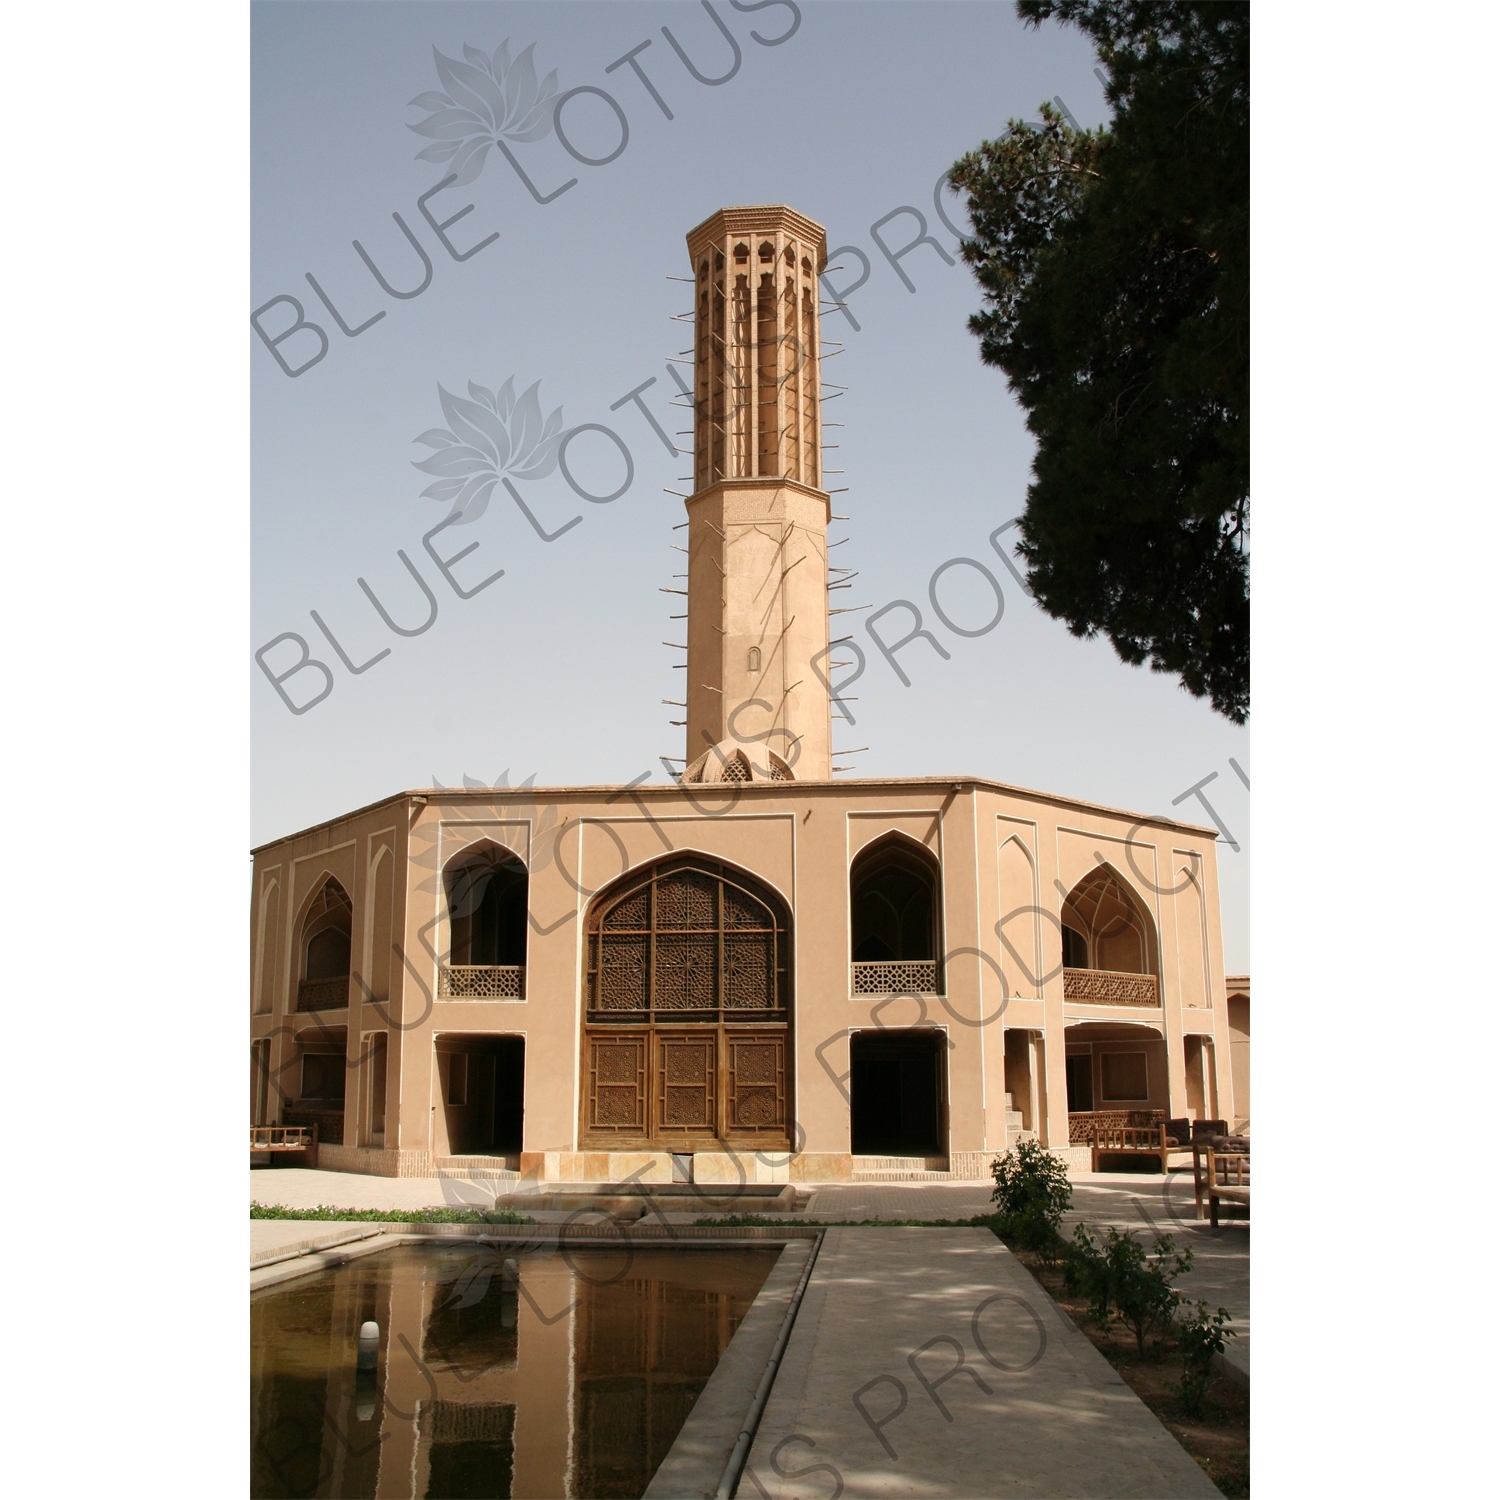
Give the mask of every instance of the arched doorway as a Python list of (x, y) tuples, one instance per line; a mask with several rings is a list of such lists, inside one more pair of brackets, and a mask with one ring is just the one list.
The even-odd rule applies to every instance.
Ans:
[(624, 877), (593, 901), (587, 921), (587, 998), (583, 1041), (583, 1144), (598, 1149), (710, 1150), (723, 1141), (758, 1149), (788, 1149), (790, 1112), (787, 1054), (790, 1013), (790, 920), (784, 904), (773, 891), (741, 870), (703, 856), (675, 857)]

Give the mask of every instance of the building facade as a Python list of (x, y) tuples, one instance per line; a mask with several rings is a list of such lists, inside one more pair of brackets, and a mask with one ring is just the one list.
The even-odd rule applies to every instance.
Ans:
[(255, 850), (251, 926), (252, 1123), (319, 1124), (321, 1166), (406, 1176), (503, 1162), (542, 1181), (841, 1181), (866, 1172), (921, 1170), (973, 1178), (1024, 1135), (1066, 1151), (1070, 1112), (1158, 1110), (1196, 1118), (1245, 1118), (1232, 1061), (1213, 830), (967, 777), (848, 780), (831, 761), (828, 496), (822, 487), (817, 278), (827, 256), (822, 229), (788, 208), (724, 209), (688, 235), (697, 297), (694, 490), (688, 501), (684, 772), (674, 785), (409, 791)]

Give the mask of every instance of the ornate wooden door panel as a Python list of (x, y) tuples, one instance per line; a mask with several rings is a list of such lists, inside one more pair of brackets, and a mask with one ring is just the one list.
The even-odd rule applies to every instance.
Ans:
[(688, 1133), (699, 1136), (715, 1134), (716, 1069), (717, 1033), (710, 1030), (698, 1035), (656, 1034), (658, 1068), (655, 1134)]
[(644, 1033), (618, 1035), (591, 1035), (588, 1039), (588, 1063), (587, 1129), (592, 1132), (640, 1138), (647, 1133), (647, 1092), (648, 1038)]
[(784, 1133), (787, 1125), (785, 1064), (786, 1035), (761, 1033), (726, 1034), (728, 1084), (726, 1107), (726, 1134)]

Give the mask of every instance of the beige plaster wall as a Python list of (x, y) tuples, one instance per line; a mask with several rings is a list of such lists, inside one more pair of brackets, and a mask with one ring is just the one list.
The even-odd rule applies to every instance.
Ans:
[[(392, 935), (398, 930), (406, 893), (406, 831), (408, 799), (400, 796), (256, 851), (252, 872), (252, 1038), (269, 1046), (268, 1118), (279, 1120), (283, 1109), (300, 1103), (300, 1057), (304, 1051), (341, 1050), (346, 1058), (344, 1138), (346, 1145), (370, 1144), (360, 1136), (360, 1119), (368, 1117), (370, 1038), (385, 1031), (393, 1060), (400, 1043), (394, 1008), (400, 1005), (401, 988), (393, 979)], [(329, 877), (336, 879), (351, 899), (351, 1006), (335, 1010), (304, 1014), (296, 1011), (297, 985), (302, 973), (301, 929), (308, 910)], [(391, 1072), (387, 1073), (387, 1113), (397, 1090)]]

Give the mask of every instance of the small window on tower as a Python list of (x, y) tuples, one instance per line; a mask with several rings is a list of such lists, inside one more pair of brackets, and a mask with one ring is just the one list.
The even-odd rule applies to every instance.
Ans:
[(761, 669), (761, 649), (757, 646), (751, 646), (748, 652), (748, 670), (753, 673), (758, 673)]
[(709, 271), (709, 264), (706, 258), (700, 263), (699, 270), (699, 276), (706, 278)]
[(722, 251), (716, 251), (714, 259), (715, 265), (715, 270), (723, 270), (725, 263), (725, 259)]
[(734, 258), (737, 263), (744, 263), (748, 261), (749, 253), (749, 249), (747, 244), (741, 243), (735, 246), (734, 253)]
[(803, 257), (801, 263), (802, 274), (809, 278), (812, 274), (812, 269), (810, 261), (807, 257)]
[(760, 247), (758, 253), (760, 262), (771, 262), (774, 258), (774, 248), (769, 241), (764, 241)]
[(787, 265), (791, 266), (795, 265), (795, 261), (794, 252), (791, 245), (787, 245), (784, 249), (783, 253), (783, 257)]

